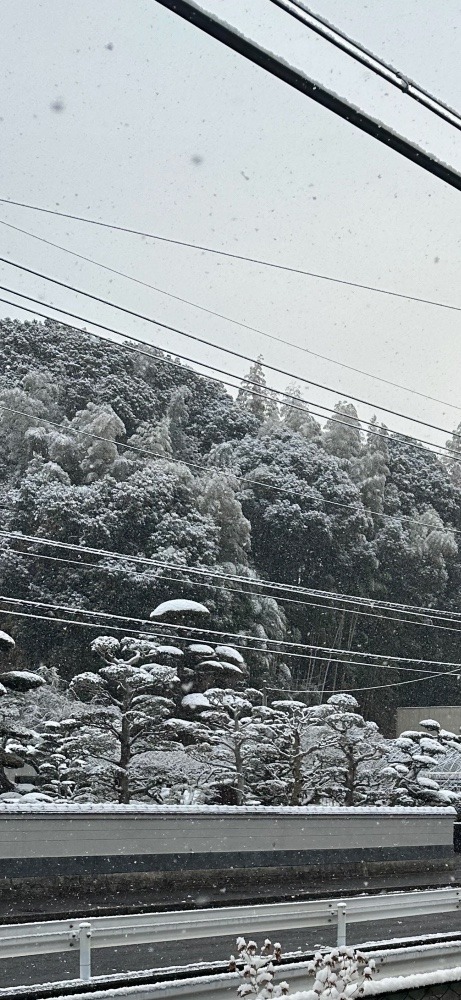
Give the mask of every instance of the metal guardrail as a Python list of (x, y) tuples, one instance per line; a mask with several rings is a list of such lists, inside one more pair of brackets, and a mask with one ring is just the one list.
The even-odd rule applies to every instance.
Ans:
[[(436, 971), (438, 982), (460, 980), (461, 952), (461, 939), (424, 944), (403, 941), (401, 948), (386, 948), (386, 942), (369, 942), (359, 946), (376, 964), (376, 972), (372, 982), (365, 989), (365, 997), (382, 993), (387, 996), (391, 991), (405, 989), (405, 977), (412, 976), (412, 987), (428, 985)], [(89, 991), (74, 981), (70, 983), (70, 989), (62, 996), (62, 983), (56, 985), (53, 994), (54, 1000), (130, 1000), (200, 1000), (228, 1000), (236, 996), (236, 989), (241, 980), (239, 974), (219, 971), (192, 977), (184, 973), (171, 981), (163, 980), (160, 972), (172, 970), (156, 970), (152, 977), (155, 981), (139, 985), (131, 985), (132, 978), (129, 973), (123, 986), (93, 980)], [(293, 993), (313, 989), (313, 980), (309, 972), (308, 959), (300, 961), (284, 963), (278, 971), (277, 979), (287, 979)], [(5, 997), (9, 1000), (26, 1000), (29, 990), (24, 987), (17, 990), (0, 988), (0, 1000)], [(33, 995), (37, 997), (36, 987), (32, 989)]]
[(90, 920), (63, 920), (0, 926), (0, 959), (80, 950), (80, 977), (83, 982), (91, 980), (91, 948), (103, 948), (156, 943), (245, 934), (336, 925), (338, 946), (346, 943), (347, 924), (397, 919), (406, 917), (451, 912), (461, 909), (461, 887), (430, 890), (392, 893), (375, 896), (357, 896), (345, 898), (202, 909), (194, 911), (177, 911), (96, 917)]

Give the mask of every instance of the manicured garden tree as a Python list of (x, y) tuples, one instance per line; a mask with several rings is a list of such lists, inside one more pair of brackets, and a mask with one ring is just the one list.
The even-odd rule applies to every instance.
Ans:
[[(45, 679), (38, 674), (31, 671), (20, 669), (10, 669), (3, 661), (0, 668), (0, 793), (18, 790), (14, 782), (8, 776), (5, 769), (22, 767), (26, 762), (26, 749), (28, 741), (28, 734), (17, 722), (15, 707), (15, 696), (32, 690), (45, 684)], [(12, 653), (15, 647), (15, 643), (12, 637), (4, 631), (0, 631), (0, 658), (7, 657)]]

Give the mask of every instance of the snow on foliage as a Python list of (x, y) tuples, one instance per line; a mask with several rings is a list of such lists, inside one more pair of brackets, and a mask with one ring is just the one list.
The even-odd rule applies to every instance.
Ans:
[(241, 998), (255, 996), (262, 1000), (272, 997), (286, 996), (289, 992), (289, 985), (285, 981), (274, 985), (275, 969), (274, 965), (280, 964), (282, 956), (281, 945), (266, 939), (259, 952), (256, 942), (249, 940), (247, 943), (244, 937), (237, 937), (237, 946), (238, 958), (231, 956), (229, 964), (229, 972), (239, 971), (243, 981), (237, 989), (237, 996)]
[(150, 615), (151, 619), (159, 618), (171, 613), (195, 613), (208, 615), (209, 611), (204, 605), (194, 601), (180, 598), (163, 602), (154, 609)]
[(240, 652), (233, 647), (226, 645), (219, 645), (219, 643), (216, 647), (216, 653), (219, 658), (234, 660), (238, 664), (244, 664), (244, 659)]
[[(314, 979), (312, 988), (293, 995), (303, 1000), (351, 1000), (362, 996), (372, 981), (376, 962), (355, 948), (342, 947), (323, 952), (317, 952), (312, 960), (306, 964), (306, 973)], [(252, 940), (246, 941), (244, 937), (237, 937), (238, 957), (230, 956), (229, 971), (233, 972), (238, 971), (243, 981), (237, 988), (237, 997), (256, 997), (261, 1000), (288, 995), (290, 991), (289, 982), (275, 983), (276, 967), (282, 961), (282, 949), (280, 943), (273, 943), (267, 938), (259, 951), (256, 942)]]
[(13, 649), (15, 645), (14, 639), (7, 633), (0, 630), (0, 651), (9, 651)]
[(325, 953), (319, 952), (315, 954), (313, 961), (308, 964), (307, 970), (314, 978), (314, 983), (312, 991), (307, 991), (305, 995), (320, 1000), (351, 1000), (364, 994), (366, 984), (372, 980), (375, 967), (375, 960), (368, 960), (367, 956), (355, 949), (343, 947)]
[(211, 707), (210, 702), (205, 695), (198, 693), (187, 694), (182, 700), (181, 705), (185, 708), (193, 710), (206, 708), (207, 709)]
[(213, 647), (204, 643), (191, 643), (187, 646), (187, 650), (191, 653), (196, 654), (202, 656), (215, 656), (215, 651)]
[(205, 668), (217, 672), (218, 674), (224, 672), (237, 675), (241, 677), (243, 676), (243, 672), (239, 667), (232, 663), (228, 663), (224, 661), (219, 661), (211, 659), (207, 659), (199, 664), (199, 668)]
[(12, 671), (4, 672), (0, 675), (2, 684), (6, 687), (19, 692), (25, 692), (43, 686), (45, 683), (44, 679), (39, 675), (30, 671), (25, 671), (14, 670)]

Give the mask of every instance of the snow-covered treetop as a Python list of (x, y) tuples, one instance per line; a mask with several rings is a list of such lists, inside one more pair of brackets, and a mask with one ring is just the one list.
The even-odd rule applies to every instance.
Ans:
[(14, 691), (26, 692), (34, 688), (42, 687), (46, 681), (39, 675), (30, 671), (25, 671), (14, 670), (0, 674), (2, 685)]
[(210, 701), (204, 694), (198, 693), (192, 693), (187, 695), (183, 698), (181, 703), (183, 708), (188, 708), (193, 710), (197, 710), (206, 708), (210, 708)]
[(342, 693), (333, 695), (328, 699), (327, 704), (346, 712), (355, 712), (359, 706), (357, 701), (353, 696), (346, 693)]
[(185, 612), (203, 614), (209, 615), (209, 611), (204, 605), (191, 600), (179, 598), (163, 602), (154, 609), (150, 614), (150, 618), (160, 618), (168, 614)]
[(99, 636), (93, 640), (91, 644), (91, 651), (103, 658), (109, 659), (117, 655), (120, 649), (120, 643), (116, 638), (109, 636)]
[(242, 670), (233, 663), (228, 663), (224, 661), (220, 661), (211, 659), (207, 659), (199, 664), (199, 668), (203, 667), (209, 670), (212, 670), (218, 673), (223, 672), (242, 676)]
[(190, 643), (187, 648), (188, 652), (196, 654), (202, 656), (214, 656), (215, 652), (214, 648), (208, 644), (195, 642), (197, 643)]
[(219, 658), (229, 659), (234, 661), (238, 664), (244, 664), (244, 659), (240, 652), (233, 647), (226, 645), (216, 645), (216, 653)]

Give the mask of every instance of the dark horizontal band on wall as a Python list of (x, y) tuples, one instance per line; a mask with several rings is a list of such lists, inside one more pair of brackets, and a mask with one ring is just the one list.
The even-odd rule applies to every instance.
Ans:
[(111, 874), (152, 873), (183, 871), (229, 871), (235, 869), (252, 869), (278, 867), (334, 867), (369, 862), (389, 863), (403, 861), (441, 861), (453, 858), (453, 847), (449, 845), (428, 845), (411, 847), (364, 848), (332, 850), (301, 850), (283, 851), (198, 853), (135, 855), (95, 855), (87, 857), (52, 857), (11, 859), (0, 859), (0, 879), (36, 877), (84, 876)]

